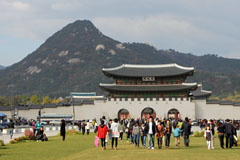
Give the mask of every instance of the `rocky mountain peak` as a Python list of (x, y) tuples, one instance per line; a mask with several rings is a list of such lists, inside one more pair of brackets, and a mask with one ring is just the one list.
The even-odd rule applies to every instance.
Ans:
[(203, 56), (196, 56), (192, 54), (186, 54), (171, 50), (171, 55), (169, 51), (163, 50), (158, 50), (149, 44), (143, 43), (122, 43), (102, 34), (94, 25), (91, 21), (85, 20), (78, 20), (67, 25), (47, 39), (37, 50), (33, 52), (21, 61), (0, 71), (0, 95), (33, 94), (56, 96), (65, 96), (74, 91), (79, 92), (97, 91), (102, 94), (102, 90), (98, 86), (98, 84), (107, 80), (101, 71), (102, 68), (115, 67), (124, 64), (156, 64), (177, 63), (181, 65), (195, 67), (197, 72), (191, 81), (202, 83), (204, 81), (204, 89), (211, 90), (216, 94), (228, 93), (234, 89), (240, 92), (239, 82), (240, 74), (239, 70), (240, 66), (240, 60), (233, 60), (209, 55)]

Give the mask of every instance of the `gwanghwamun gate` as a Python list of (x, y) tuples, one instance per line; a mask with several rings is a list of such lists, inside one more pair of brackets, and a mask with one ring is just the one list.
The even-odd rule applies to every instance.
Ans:
[(224, 101), (211, 101), (207, 99), (211, 95), (211, 91), (202, 90), (202, 85), (195, 83), (186, 83), (185, 81), (188, 76), (193, 76), (194, 72), (194, 68), (181, 66), (176, 64), (150, 65), (136, 65), (124, 64), (115, 68), (103, 68), (102, 71), (105, 76), (112, 78), (114, 82), (111, 84), (106, 84), (100, 83), (99, 85), (104, 91), (108, 92), (108, 96), (96, 96), (96, 93), (71, 93), (71, 101), (68, 105), (60, 104), (46, 104), (42, 106), (35, 106), (21, 107), (17, 106), (13, 107), (0, 107), (0, 113), (4, 113), (9, 117), (15, 115), (29, 119), (37, 119), (39, 116), (43, 119), (62, 118), (66, 118), (74, 120), (92, 119), (96, 118), (97, 120), (103, 116), (103, 115), (108, 118), (146, 118), (150, 116), (161, 118), (167, 118), (171, 117), (176, 118), (181, 118), (188, 117), (193, 120), (196, 119), (224, 119), (228, 118), (233, 119), (240, 119), (240, 103), (236, 103)]

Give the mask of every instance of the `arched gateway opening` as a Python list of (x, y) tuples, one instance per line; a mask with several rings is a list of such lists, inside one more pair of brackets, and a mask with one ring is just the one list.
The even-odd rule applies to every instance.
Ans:
[(154, 118), (156, 118), (156, 113), (154, 109), (149, 107), (145, 108), (144, 108), (141, 113), (141, 118), (143, 119), (147, 119), (151, 116)]
[(122, 120), (125, 119), (129, 118), (129, 111), (126, 109), (121, 109), (120, 111), (119, 109), (118, 115), (118, 119)]
[(179, 119), (180, 117), (180, 112), (176, 109), (172, 109), (168, 111), (168, 118), (172, 118)]

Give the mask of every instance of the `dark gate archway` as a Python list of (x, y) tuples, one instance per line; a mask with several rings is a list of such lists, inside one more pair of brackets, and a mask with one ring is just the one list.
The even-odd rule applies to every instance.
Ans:
[(125, 119), (129, 118), (129, 111), (126, 109), (121, 109), (120, 111), (119, 109), (118, 115), (118, 119), (122, 120)]
[(168, 112), (168, 118), (172, 118), (179, 119), (180, 117), (180, 113), (177, 109), (173, 108), (174, 109), (170, 109)]
[(145, 108), (144, 108), (141, 113), (141, 118), (143, 119), (147, 119), (151, 116), (154, 118), (156, 118), (156, 113), (154, 109), (149, 107)]

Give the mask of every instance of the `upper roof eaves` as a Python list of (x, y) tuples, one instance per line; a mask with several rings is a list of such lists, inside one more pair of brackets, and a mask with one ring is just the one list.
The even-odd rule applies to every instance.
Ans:
[(161, 77), (175, 76), (182, 75), (192, 75), (192, 74), (194, 71), (194, 67), (184, 67), (179, 65), (175, 63), (171, 64), (167, 64), (153, 65), (138, 65), (128, 64), (124, 64), (118, 67), (112, 68), (103, 68), (102, 70), (105, 75), (110, 77), (113, 76), (117, 76), (136, 77), (148, 76)]

